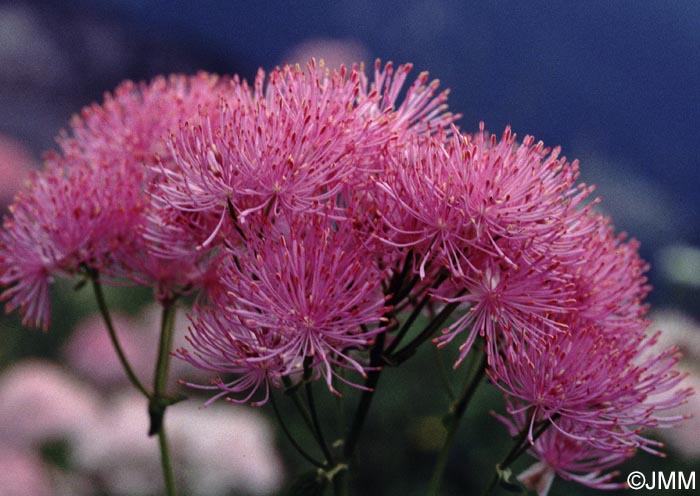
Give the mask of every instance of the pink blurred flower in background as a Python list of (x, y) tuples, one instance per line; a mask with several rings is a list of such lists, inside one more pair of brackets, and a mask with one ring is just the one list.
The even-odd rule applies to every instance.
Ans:
[(341, 64), (351, 68), (353, 63), (360, 61), (369, 61), (370, 57), (368, 49), (359, 41), (351, 39), (321, 38), (312, 38), (301, 42), (290, 49), (283, 57), (282, 63), (294, 64), (298, 63), (303, 64), (312, 58), (324, 61), (326, 66), (332, 69), (340, 67)]
[[(203, 409), (191, 403), (181, 403), (168, 409), (170, 441), (173, 448), (175, 473), (180, 485), (188, 488), (187, 494), (206, 496), (238, 490), (254, 494), (269, 494), (280, 487), (283, 477), (282, 464), (274, 446), (270, 427), (262, 416), (248, 408), (230, 409), (222, 405)], [(111, 493), (137, 496), (157, 493), (162, 490), (162, 480), (152, 475), (159, 472), (158, 446), (155, 439), (146, 437), (149, 425), (147, 410), (147, 400), (135, 392), (125, 392), (112, 397), (104, 405), (96, 422), (81, 433), (76, 444), (76, 464), (84, 471), (98, 475)]]
[[(99, 394), (69, 374), (61, 367), (46, 361), (26, 360), (4, 370), (0, 378), (0, 496), (45, 496), (76, 496), (94, 494), (90, 480), (81, 474), (46, 462), (39, 455), (41, 448), (51, 442), (66, 443), (69, 448), (84, 431), (94, 424), (98, 410)], [(67, 463), (71, 462), (69, 453)]]
[(48, 362), (36, 360), (25, 360), (3, 371), (0, 377), (0, 438), (3, 442), (17, 446), (36, 447), (42, 442), (51, 439), (69, 439), (76, 435), (93, 422), (99, 409), (99, 393), (72, 376), (59, 366)]
[[(94, 314), (80, 322), (67, 341), (63, 349), (63, 356), (72, 369), (83, 378), (104, 389), (127, 384), (127, 377), (114, 349), (104, 322), (100, 315)], [(136, 375), (143, 380), (151, 377), (154, 369), (153, 361), (156, 351), (157, 336), (154, 331), (139, 322), (138, 318), (114, 312), (112, 316), (114, 326), (117, 331), (121, 345)]]
[[(159, 473), (160, 467), (158, 445), (155, 439), (147, 436), (149, 422), (147, 411), (147, 400), (137, 393), (126, 392), (117, 394), (105, 399), (94, 421), (86, 424), (76, 437), (74, 449), (75, 463), (79, 470), (96, 475), (111, 494), (142, 496), (162, 492), (162, 479), (153, 475)], [(175, 471), (181, 475), (181, 470)]]
[(7, 135), (0, 134), (0, 177), (3, 179), (0, 182), (0, 208), (5, 208), (11, 202), (15, 195), (22, 187), (25, 181), (28, 179), (36, 161), (29, 150), (23, 146), (20, 142)]
[[(135, 392), (116, 392), (105, 396), (51, 362), (28, 360), (17, 364), (0, 374), (0, 496), (70, 496), (94, 494), (98, 485), (111, 494), (136, 496), (154, 494), (162, 490), (162, 479), (152, 476), (160, 470), (158, 443), (147, 435), (149, 424), (146, 399)], [(246, 407), (232, 409), (222, 405), (201, 409), (196, 402), (176, 404), (168, 413), (176, 472), (188, 494), (206, 496), (237, 490), (256, 495), (270, 494), (281, 486), (284, 473), (281, 460), (274, 445), (273, 430), (261, 413)], [(38, 454), (46, 442), (66, 442), (68, 470), (46, 462)]]
[(0, 496), (51, 496), (56, 494), (52, 488), (52, 484), (44, 463), (35, 453), (0, 444)]
[(690, 414), (690, 418), (683, 422), (673, 429), (659, 429), (655, 432), (673, 448), (689, 459), (700, 460), (700, 394), (700, 324), (688, 315), (676, 310), (659, 310), (652, 314), (653, 323), (652, 328), (662, 330), (657, 347), (657, 351), (664, 347), (677, 346), (682, 354), (679, 364), (679, 369), (688, 375), (678, 387), (690, 388), (694, 393), (688, 399), (688, 403), (676, 411), (677, 414)]
[(168, 412), (168, 420), (174, 442), (179, 444), (178, 452), (183, 458), (187, 471), (190, 494), (197, 496), (209, 496), (219, 494), (227, 494), (232, 490), (258, 495), (272, 494), (281, 488), (284, 478), (283, 464), (274, 444), (274, 430), (265, 417), (258, 411), (248, 407), (230, 408), (224, 404), (217, 404), (203, 409), (192, 401), (174, 406)]
[[(115, 389), (129, 384), (125, 373), (112, 344), (102, 317), (95, 314), (81, 321), (71, 335), (63, 348), (62, 355), (70, 367), (82, 378), (101, 388)], [(141, 309), (139, 313), (133, 316), (112, 312), (113, 323), (125, 354), (137, 376), (146, 384), (150, 384), (153, 379), (157, 349), (162, 308), (157, 304), (151, 304)], [(203, 380), (206, 376), (204, 372), (194, 368), (179, 360), (171, 360), (168, 389), (171, 393), (181, 388), (179, 380)], [(186, 344), (185, 336), (189, 322), (185, 316), (184, 308), (176, 313), (173, 331), (173, 347), (177, 348)]]

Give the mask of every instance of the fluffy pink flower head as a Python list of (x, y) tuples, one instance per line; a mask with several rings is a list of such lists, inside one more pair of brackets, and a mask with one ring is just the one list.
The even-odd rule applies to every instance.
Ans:
[(347, 222), (335, 223), (321, 217), (303, 217), (296, 220), (285, 230), (270, 227), (263, 235), (251, 236), (245, 246), (232, 250), (230, 257), (221, 266), (222, 291), (212, 295), (210, 305), (195, 312), (189, 340), (192, 350), (179, 349), (180, 357), (203, 369), (236, 375), (231, 383), (218, 378), (210, 389), (220, 389), (221, 393), (213, 399), (232, 393), (244, 397), (232, 401), (248, 401), (260, 386), (279, 385), (280, 377), (298, 373), (322, 377), (334, 393), (333, 378), (345, 380), (337, 375), (335, 366), (352, 369), (364, 375), (364, 367), (352, 350), (366, 348), (383, 329), (384, 297), (379, 286), (383, 276), (368, 260)]
[(541, 257), (533, 263), (522, 257), (511, 257), (512, 265), (490, 254), (481, 253), (474, 255), (470, 261), (478, 271), (453, 279), (447, 291), (443, 290), (435, 295), (436, 299), (448, 302), (461, 302), (467, 310), (459, 317), (434, 340), (442, 348), (464, 332), (469, 332), (466, 340), (460, 347), (460, 355), (455, 367), (465, 358), (478, 335), (484, 337), (487, 344), (487, 351), (490, 357), (496, 355), (502, 344), (515, 337), (541, 343), (567, 327), (560, 319), (569, 311), (571, 296), (566, 282), (558, 272), (556, 262)]
[(589, 189), (575, 184), (578, 174), (578, 165), (559, 156), (559, 149), (549, 150), (528, 135), (519, 146), (515, 142), (515, 135), (507, 128), (500, 140), (486, 133), (482, 123), (480, 132), (473, 136), (459, 134), (455, 129), (450, 140), (438, 135), (436, 139), (414, 139), (404, 152), (388, 163), (381, 176), (376, 177), (376, 186), (384, 193), (385, 203), (380, 206), (385, 225), (380, 235), (387, 244), (398, 247), (411, 247), (420, 259), (419, 271), (422, 277), (426, 263), (436, 259), (456, 276), (478, 270), (470, 260), (475, 254), (486, 253), (514, 264), (507, 253), (521, 253), (534, 258), (543, 254), (546, 245), (582, 214), (576, 207), (588, 193)]
[[(152, 193), (161, 178), (160, 167), (173, 168), (173, 163), (167, 159), (167, 137), (170, 129), (175, 129), (183, 121), (201, 112), (215, 109), (221, 92), (227, 87), (228, 79), (203, 73), (192, 76), (174, 75), (156, 78), (148, 84), (125, 82), (116, 89), (113, 96), (107, 95), (102, 106), (94, 105), (82, 113), (82, 119), (72, 124), (73, 139), (66, 138), (62, 144), (63, 149), (77, 148), (77, 156), (95, 156), (92, 161), (98, 164), (117, 158), (129, 166), (128, 173), (142, 176), (142, 182), (139, 186), (141, 209), (136, 228), (138, 234), (131, 243), (122, 243), (114, 256), (118, 263), (114, 268), (115, 275), (128, 279), (136, 283), (154, 287), (159, 298), (167, 298), (172, 292), (200, 284), (212, 266), (209, 256), (192, 256), (191, 249), (186, 256), (163, 258), (159, 241), (146, 235), (147, 227), (157, 232), (168, 229), (167, 223), (153, 221), (162, 217), (160, 204), (153, 199)], [(182, 235), (167, 241), (196, 247), (195, 242)]]
[[(88, 106), (71, 121), (70, 132), (63, 132), (58, 139), (60, 153), (47, 154), (45, 170), (36, 176), (29, 188), (20, 193), (6, 218), (0, 240), (0, 284), (8, 287), (1, 298), (8, 300), (8, 311), (19, 306), (26, 324), (47, 328), (49, 316), (48, 287), (51, 276), (57, 273), (73, 274), (84, 268), (95, 269), (113, 276), (152, 281), (154, 275), (141, 272), (149, 267), (162, 268), (156, 261), (141, 263), (143, 258), (149, 256), (145, 241), (139, 236), (150, 201), (148, 193), (156, 176), (147, 165), (153, 163), (155, 154), (163, 151), (165, 146), (162, 137), (167, 129), (211, 99), (218, 80), (203, 73), (195, 77), (175, 76), (155, 79), (149, 84), (123, 83), (99, 105)], [(188, 274), (194, 271), (182, 270), (187, 261), (182, 259), (171, 271)]]
[[(610, 451), (594, 447), (585, 442), (563, 434), (553, 427), (548, 427), (531, 445), (528, 453), (539, 461), (524, 471), (518, 478), (528, 489), (536, 489), (539, 496), (547, 495), (555, 474), (566, 480), (573, 481), (586, 486), (601, 490), (620, 489), (624, 488), (626, 484), (614, 480), (620, 472), (610, 470), (634, 455), (636, 449), (630, 448)], [(507, 427), (511, 435), (515, 436), (528, 427), (529, 418), (522, 411), (509, 418), (497, 416)], [(568, 419), (560, 422), (567, 431), (576, 432), (576, 424)]]
[[(604, 323), (605, 327), (614, 327), (623, 334), (628, 329), (637, 330), (648, 325), (643, 319), (649, 308), (643, 301), (651, 288), (647, 283), (646, 273), (649, 267), (638, 254), (639, 243), (635, 239), (627, 240), (625, 234), (616, 234), (608, 218), (594, 213), (581, 218), (577, 224), (571, 225), (565, 234), (552, 243), (551, 250), (562, 261), (561, 270), (566, 272), (571, 285), (578, 317), (596, 325)], [(571, 244), (575, 244), (576, 248), (568, 249)]]
[[(158, 193), (164, 203), (179, 211), (214, 214), (219, 221), (212, 231), (202, 233), (201, 245), (206, 247), (213, 241), (221, 228), (232, 222), (243, 223), (253, 214), (261, 218), (324, 210), (345, 191), (352, 191), (365, 182), (368, 172), (379, 170), (382, 157), (398, 138), (407, 132), (417, 133), (447, 125), (456, 117), (444, 111), (445, 93), (435, 96), (437, 81), (425, 87), (427, 75), (423, 73), (408, 90), (405, 100), (398, 108), (394, 105), (411, 66), (401, 66), (394, 77), (393, 65), (388, 64), (382, 72), (377, 65), (376, 82), (370, 86), (358, 67), (349, 71), (344, 67), (332, 72), (312, 60), (305, 68), (288, 66), (275, 69), (267, 76), (260, 70), (252, 86), (235, 78), (228, 93), (223, 98), (216, 116), (204, 112), (198, 118), (185, 122), (169, 141), (170, 155), (177, 166), (174, 170), (164, 170), (165, 179)], [(342, 217), (344, 212), (337, 209), (334, 215)]]
[(375, 101), (375, 105), (368, 107), (369, 111), (365, 118), (379, 121), (382, 114), (391, 119), (390, 126), (401, 142), (408, 135), (421, 135), (430, 134), (435, 131), (448, 128), (452, 122), (460, 118), (461, 114), (453, 114), (448, 111), (447, 100), (450, 90), (445, 88), (438, 94), (439, 80), (428, 81), (428, 72), (421, 72), (413, 83), (407, 88), (404, 98), (399, 103), (399, 97), (413, 65), (409, 64), (399, 65), (396, 69), (391, 61), (382, 68), (380, 60), (376, 60), (374, 66), (374, 79), (371, 84), (363, 71), (360, 75), (360, 89), (364, 99), (373, 100), (372, 95), (379, 95), (380, 99)]
[(115, 161), (129, 163), (134, 171), (142, 170), (144, 164), (152, 165), (156, 154), (163, 154), (166, 150), (165, 138), (169, 129), (176, 126), (178, 122), (196, 114), (199, 106), (207, 107), (215, 104), (218, 97), (217, 93), (226, 81), (205, 73), (200, 73), (194, 76), (174, 75), (166, 77), (160, 76), (147, 83), (122, 82), (112, 94), (106, 93), (101, 104), (94, 103), (86, 107), (71, 120), (69, 133), (62, 133), (58, 140), (61, 150), (66, 157), (79, 157), (92, 162), (95, 168), (105, 167), (105, 161)]
[(511, 413), (527, 411), (530, 425), (529, 439), (533, 439), (532, 425), (540, 421), (549, 421), (561, 434), (604, 450), (624, 450), (638, 447), (655, 454), (658, 443), (642, 436), (641, 432), (644, 428), (674, 425), (684, 417), (674, 414), (666, 415), (662, 413), (683, 404), (690, 392), (677, 387), (683, 377), (674, 367), (679, 359), (674, 348), (650, 356), (646, 351), (654, 345), (657, 336), (647, 337), (641, 332), (621, 335), (601, 327), (580, 327), (571, 322), (567, 331), (555, 334), (544, 344), (514, 340), (502, 348), (502, 354), (492, 357), (491, 368), (488, 372), (493, 382), (516, 401), (508, 403)]
[(111, 255), (121, 243), (127, 242), (133, 236), (140, 203), (139, 195), (130, 175), (114, 173), (120, 166), (116, 164), (111, 168), (93, 169), (90, 164), (83, 162), (66, 164), (64, 159), (50, 155), (45, 172), (36, 175), (30, 188), (19, 193), (10, 209), (10, 216), (6, 217), (0, 239), (0, 284), (8, 287), (2, 294), (2, 299), (7, 300), (6, 312), (19, 307), (25, 324), (47, 329), (49, 320), (49, 301), (48, 286), (54, 274), (76, 274), (83, 266), (99, 269), (112, 263)]

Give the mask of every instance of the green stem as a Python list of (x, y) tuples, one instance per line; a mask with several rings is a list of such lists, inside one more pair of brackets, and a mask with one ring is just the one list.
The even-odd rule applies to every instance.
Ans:
[(456, 301), (447, 304), (433, 320), (429, 323), (425, 327), (418, 336), (400, 350), (390, 355), (385, 357), (386, 363), (393, 365), (398, 365), (402, 363), (413, 355), (421, 344), (429, 339), (444, 323), (461, 303)]
[(149, 435), (157, 434), (162, 426), (163, 418), (167, 404), (166, 392), (170, 359), (170, 352), (172, 345), (176, 307), (174, 298), (163, 302), (157, 360), (154, 375), (154, 379), (153, 394), (150, 399), (149, 410), (151, 421), (151, 425), (149, 431)]
[(317, 467), (322, 468), (326, 466), (324, 463), (316, 459), (305, 451), (296, 440), (288, 429), (278, 408), (274, 394), (270, 393), (270, 398), (274, 413), (282, 430), (295, 449), (308, 461)]
[(163, 307), (161, 323), (161, 330), (154, 382), (154, 397), (163, 393), (167, 385), (168, 372), (170, 359), (170, 350), (172, 346), (173, 334), (176, 310), (175, 300), (168, 300), (163, 303)]
[(433, 346), (433, 352), (436, 366), (438, 370), (438, 374), (440, 381), (443, 385), (448, 398), (450, 402), (454, 402), (456, 399), (456, 395), (454, 391), (450, 382), (448, 371), (443, 357), (443, 351)]
[(281, 378), (286, 388), (286, 392), (292, 400), (297, 410), (301, 416), (305, 424), (316, 439), (316, 435), (313, 422), (310, 414), (308, 410), (301, 401), (298, 395), (298, 389), (299, 385), (292, 384), (288, 377), (286, 376)]
[(158, 438), (160, 451), (161, 465), (164, 478), (165, 490), (167, 496), (174, 496), (177, 494), (175, 485), (173, 472), (169, 452), (169, 446), (166, 431), (163, 425), (158, 432)]
[(485, 374), (487, 361), (487, 356), (483, 349), (482, 349), (475, 367), (465, 385), (464, 391), (459, 399), (452, 404), (447, 419), (449, 422), (444, 443), (438, 457), (429, 488), (428, 494), (431, 496), (438, 496), (449, 456), (450, 449), (464, 413), (478, 386)]
[[(507, 469), (513, 463), (530, 447), (530, 443), (528, 439), (529, 428), (526, 426), (518, 435), (514, 444), (501, 463), (497, 464), (491, 479), (483, 491), (481, 496), (490, 496), (501, 477), (501, 472)], [(540, 421), (533, 435), (533, 442), (537, 440), (542, 433), (551, 425), (551, 421), (555, 420), (556, 415), (549, 419), (545, 419)]]
[(485, 488), (482, 493), (482, 496), (490, 496), (492, 493), (500, 477), (498, 470), (496, 470)]
[(147, 398), (150, 398), (150, 394), (143, 385), (133, 370), (124, 352), (116, 333), (106, 301), (99, 278), (99, 271), (92, 269), (86, 269), (91, 280), (98, 307), (108, 331), (112, 344), (117, 354), (119, 360), (129, 380), (138, 391)]
[[(313, 390), (311, 382), (307, 377), (305, 380), (305, 385), (306, 395), (314, 431), (315, 431), (315, 436), (322, 451), (328, 463), (332, 465), (334, 464), (334, 458), (326, 442), (318, 416), (313, 394)], [(305, 367), (305, 376), (307, 373), (308, 367)]]
[(370, 352), (370, 368), (364, 386), (366, 388), (363, 392), (348, 435), (345, 442), (343, 451), (344, 459), (349, 461), (352, 457), (361, 431), (364, 425), (382, 370), (381, 364), (385, 341), (385, 333), (381, 333), (377, 337), (376, 341)]
[(157, 434), (159, 442), (162, 468), (166, 492), (166, 496), (176, 496), (176, 490), (164, 422), (165, 411), (170, 403), (166, 395), (167, 382), (170, 359), (170, 352), (172, 344), (176, 309), (175, 299), (168, 299), (163, 302), (159, 343), (154, 379), (153, 394), (150, 399), (149, 404), (150, 427), (149, 435)]
[(334, 496), (349, 496), (349, 475), (347, 470), (343, 470), (343, 471), (336, 474), (333, 478), (333, 482)]

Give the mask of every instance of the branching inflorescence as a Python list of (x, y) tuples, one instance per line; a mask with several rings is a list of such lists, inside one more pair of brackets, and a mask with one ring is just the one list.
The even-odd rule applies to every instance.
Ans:
[[(656, 337), (647, 335), (645, 263), (637, 255), (637, 243), (615, 234), (608, 219), (594, 211), (593, 188), (578, 183), (578, 165), (528, 135), (519, 142), (509, 128), (498, 138), (481, 128), (473, 135), (460, 132), (446, 106), (447, 93), (423, 73), (405, 89), (410, 66), (376, 65), (372, 81), (360, 67), (331, 71), (313, 60), (304, 67), (287, 66), (258, 74), (253, 83), (204, 74), (158, 78), (147, 84), (123, 83), (99, 105), (87, 107), (58, 138), (58, 151), (46, 155), (46, 166), (15, 199), (0, 235), (0, 276), (8, 311), (19, 308), (25, 324), (47, 328), (49, 321), (48, 286), (55, 275), (102, 274), (110, 283), (147, 285), (166, 304), (187, 291), (199, 294), (190, 316), (189, 346), (174, 352), (180, 358), (215, 375), (210, 384), (190, 386), (215, 392), (212, 398), (263, 405), (275, 389), (319, 379), (337, 396), (339, 381), (372, 393), (362, 380), (388, 364), (398, 364), (423, 342), (431, 340), (440, 348), (456, 340), (461, 345), (457, 367), (478, 343), (487, 353), (486, 375), (506, 396), (506, 412), (500, 417), (514, 435), (521, 432), (538, 464), (531, 472), (555, 474), (597, 488), (618, 487), (610, 470), (640, 448), (657, 454), (660, 445), (644, 436), (643, 428), (674, 424), (681, 418), (663, 413), (681, 404), (690, 392), (677, 388), (676, 351), (650, 353)], [(429, 302), (438, 321), (408, 343), (402, 323), (412, 324)]]

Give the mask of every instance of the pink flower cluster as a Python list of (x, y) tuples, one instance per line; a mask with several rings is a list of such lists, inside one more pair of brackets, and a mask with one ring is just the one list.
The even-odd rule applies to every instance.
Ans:
[(48, 285), (53, 275), (97, 271), (115, 281), (151, 285), (160, 299), (198, 289), (201, 295), (191, 314), (189, 345), (176, 353), (194, 366), (218, 374), (207, 388), (234, 402), (265, 403), (272, 387), (280, 387), (284, 378), (304, 377), (323, 380), (332, 393), (338, 380), (355, 384), (346, 371), (365, 375), (370, 368), (368, 352), (380, 335), (390, 344), (404, 312), (428, 297), (434, 308), (457, 306), (458, 315), (435, 340), (438, 347), (461, 341), (460, 363), (482, 337), (488, 355), (488, 376), (506, 395), (508, 427), (527, 431), (534, 455), (560, 475), (598, 488), (611, 487), (611, 475), (602, 473), (640, 448), (654, 452), (658, 444), (642, 436), (643, 428), (671, 425), (681, 417), (662, 414), (682, 403), (689, 393), (676, 387), (683, 377), (675, 370), (676, 350), (648, 354), (656, 338), (647, 336), (645, 263), (637, 256), (637, 243), (614, 233), (608, 219), (593, 210), (592, 187), (578, 183), (578, 165), (528, 135), (519, 142), (509, 128), (498, 138), (481, 128), (473, 135), (460, 132), (446, 106), (447, 93), (424, 73), (405, 88), (411, 66), (376, 65), (371, 81), (360, 68), (330, 70), (312, 60), (305, 68), (287, 66), (258, 74), (251, 86), (241, 79), (206, 76), (158, 78), (149, 84), (124, 83), (100, 105), (88, 107), (59, 138), (59, 151), (46, 157), (46, 168), (16, 199), (0, 236), (0, 278), (9, 310), (19, 307), (27, 324), (47, 327), (49, 311)]
[(75, 274), (83, 270), (98, 270), (108, 276), (153, 285), (161, 296), (200, 283), (208, 268), (202, 257), (185, 257), (175, 260), (159, 257), (144, 233), (151, 212), (155, 207), (151, 192), (158, 181), (153, 159), (167, 149), (162, 136), (197, 107), (214, 106), (217, 101), (216, 92), (226, 81), (204, 74), (191, 77), (177, 76), (155, 79), (149, 84), (123, 83), (99, 105), (88, 106), (71, 121), (70, 130), (57, 137), (59, 151), (46, 154), (44, 170), (33, 177), (29, 186), (18, 194), (4, 222), (4, 229), (0, 235), (0, 285), (9, 286), (2, 295), (9, 311), (19, 306), (25, 324), (47, 328), (49, 321), (48, 285), (55, 274)]

